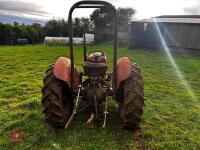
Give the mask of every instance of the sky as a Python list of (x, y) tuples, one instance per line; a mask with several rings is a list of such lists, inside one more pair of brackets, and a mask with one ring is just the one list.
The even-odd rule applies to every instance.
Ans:
[[(18, 18), (16, 17), (41, 20), (45, 20), (53, 18), (67, 18), (68, 13), (69, 9), (74, 3), (79, 0), (0, 0), (0, 22), (2, 18)], [(130, 7), (136, 10), (136, 14), (135, 14), (134, 18), (139, 19), (144, 19), (156, 16), (163, 15), (200, 15), (200, 0), (105, 0), (111, 3), (116, 7)], [(73, 17), (88, 17), (94, 9), (80, 9), (74, 11)]]

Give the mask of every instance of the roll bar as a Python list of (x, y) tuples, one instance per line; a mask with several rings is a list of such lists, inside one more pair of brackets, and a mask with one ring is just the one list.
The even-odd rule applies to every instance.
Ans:
[[(69, 12), (68, 18), (69, 28), (69, 38), (70, 50), (71, 68), (71, 75), (70, 73), (71, 79), (71, 87), (73, 92), (75, 88), (74, 79), (74, 59), (73, 42), (73, 34), (72, 19), (72, 15), (73, 11), (77, 8), (109, 8), (112, 12), (114, 16), (114, 45), (113, 62), (113, 80), (114, 82), (113, 87), (114, 91), (116, 86), (117, 80), (117, 41), (118, 43), (117, 38), (117, 13), (115, 7), (111, 4), (105, 1), (100, 1), (88, 0), (84, 1), (86, 0), (75, 3), (73, 6), (72, 6)], [(86, 48), (84, 48), (84, 55), (86, 52)]]

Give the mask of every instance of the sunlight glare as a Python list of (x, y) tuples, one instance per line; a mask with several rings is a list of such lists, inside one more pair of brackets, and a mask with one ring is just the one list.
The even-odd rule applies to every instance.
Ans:
[(166, 43), (161, 33), (159, 26), (158, 26), (156, 18), (153, 18), (154, 21), (156, 26), (156, 30), (157, 30), (163, 46), (163, 48), (165, 51), (172, 66), (176, 73), (178, 78), (179, 78), (181, 82), (184, 86), (190, 96), (195, 99), (196, 98), (194, 92), (193, 92), (191, 87), (185, 79), (184, 75), (181, 72), (172, 55), (169, 48)]

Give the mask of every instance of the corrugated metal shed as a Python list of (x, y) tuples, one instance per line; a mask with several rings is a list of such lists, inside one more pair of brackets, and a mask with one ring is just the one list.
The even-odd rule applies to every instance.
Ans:
[(196, 49), (200, 49), (200, 15), (199, 18), (196, 16), (193, 18), (185, 18), (188, 16), (181, 17), (177, 18), (173, 16), (172, 18), (167, 18), (164, 16), (160, 16), (160, 17), (148, 19), (146, 20), (141, 20), (132, 22), (129, 37), (129, 47), (132, 48), (138, 47), (145, 48), (160, 48), (162, 47), (162, 43), (160, 39), (158, 31), (156, 27), (156, 24), (159, 29), (162, 37), (165, 41), (168, 46), (173, 47), (183, 48)]
[(180, 23), (195, 24), (200, 24), (200, 18), (153, 18), (149, 19), (145, 19), (136, 21), (139, 22), (155, 22), (170, 23)]

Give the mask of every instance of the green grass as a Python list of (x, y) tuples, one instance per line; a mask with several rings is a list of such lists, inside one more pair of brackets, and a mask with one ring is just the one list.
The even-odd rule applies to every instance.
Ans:
[[(120, 128), (117, 108), (117, 104), (113, 102), (110, 103), (110, 110), (111, 114), (108, 118), (108, 125), (107, 129), (98, 128), (94, 129), (89, 129), (85, 123), (87, 116), (83, 114), (78, 115), (73, 122), (68, 130), (60, 129), (56, 129), (44, 121), (44, 117), (42, 113), (42, 107), (40, 103), (41, 96), (42, 80), (45, 71), (49, 64), (54, 63), (59, 56), (69, 56), (69, 49), (65, 47), (43, 46), (0, 46), (0, 149), (61, 149), (72, 150), (81, 149), (85, 150), (102, 149), (106, 150), (117, 149), (123, 150), (130, 149), (175, 149), (200, 149), (200, 57), (200, 51), (195, 51), (186, 53), (181, 51), (172, 53), (173, 57), (181, 72), (190, 86), (195, 97), (191, 97), (181, 80), (178, 77), (167, 56), (163, 51), (145, 50), (129, 50), (123, 46), (119, 50), (119, 56), (128, 56), (131, 60), (140, 64), (145, 83), (145, 107), (144, 120), (142, 124), (142, 128), (144, 133), (144, 138), (138, 139), (133, 139), (129, 133)], [(20, 129), (24, 131), (25, 135), (23, 142), (14, 144), (10, 143), (8, 136), (13, 129)], [(93, 49), (105, 50), (107, 53), (109, 64), (112, 67), (112, 47), (108, 45), (98, 45)], [(80, 70), (83, 59), (81, 47), (75, 47), (75, 62)]]

